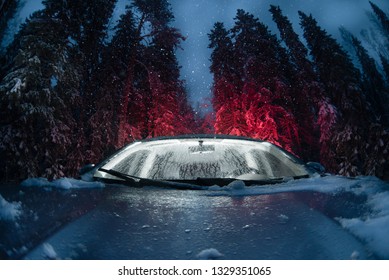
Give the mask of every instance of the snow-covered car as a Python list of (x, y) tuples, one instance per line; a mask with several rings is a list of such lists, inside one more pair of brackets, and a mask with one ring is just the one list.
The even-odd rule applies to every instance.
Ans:
[(192, 136), (168, 137), (158, 138), (135, 142), (122, 149), (93, 169), (93, 178), (107, 182), (118, 180), (134, 185), (154, 184), (178, 187), (194, 188), (194, 185), (203, 186), (217, 185), (221, 186), (226, 185), (236, 180), (242, 180), (246, 185), (253, 184), (262, 184), (277, 183), (287, 180), (311, 177), (315, 172), (313, 164), (306, 164), (288, 152), (268, 142), (241, 137), (214, 135), (190, 135)]
[(245, 138), (214, 136), (193, 136), (140, 141), (125, 147), (98, 165), (84, 168), (82, 179), (62, 178), (51, 182), (42, 178), (27, 179), (18, 186), (0, 188), (0, 257), (12, 259), (241, 259), (389, 259), (389, 185), (376, 177), (365, 176), (353, 178), (324, 174), (320, 164), (306, 164), (287, 152), (269, 143)]

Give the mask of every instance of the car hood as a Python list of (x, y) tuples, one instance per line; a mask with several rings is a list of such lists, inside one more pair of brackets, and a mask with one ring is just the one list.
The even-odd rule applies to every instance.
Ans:
[(26, 259), (58, 258), (63, 259), (208, 259), (216, 258), (221, 259), (349, 259), (357, 256), (362, 259), (375, 258), (361, 242), (343, 228), (325, 212), (334, 205), (333, 197), (313, 192), (292, 192), (244, 196), (226, 196), (213, 191), (173, 190), (164, 190), (153, 188), (114, 188), (102, 203), (92, 211), (66, 226), (25, 256)]
[(247, 186), (241, 181), (235, 181), (224, 187), (210, 186), (203, 190), (184, 190), (151, 186), (140, 188), (81, 181), (68, 178), (64, 178), (51, 182), (41, 179), (27, 179), (19, 188), (0, 188), (5, 208), (0, 207), (0, 213), (14, 208), (13, 219), (1, 224), (0, 239), (0, 258), (20, 259), (193, 259), (356, 259), (389, 259), (389, 247), (386, 234), (389, 229), (389, 185), (374, 177), (349, 178), (337, 176), (327, 176), (295, 180), (273, 185)]

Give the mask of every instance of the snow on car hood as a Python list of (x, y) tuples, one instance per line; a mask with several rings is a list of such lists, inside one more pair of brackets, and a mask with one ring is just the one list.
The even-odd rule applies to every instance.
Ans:
[(105, 185), (100, 182), (90, 182), (82, 180), (78, 180), (73, 178), (68, 178), (64, 177), (66, 178), (62, 178), (52, 181), (50, 181), (45, 178), (31, 178), (24, 180), (21, 184), (22, 187), (49, 187), (61, 189), (68, 189), (66, 190), (75, 189), (99, 188), (103, 188)]
[[(289, 181), (275, 185), (245, 186), (244, 182), (237, 180), (224, 187), (214, 186), (209, 187), (204, 191), (200, 191), (207, 196), (249, 196), (288, 192), (298, 192), (311, 191), (333, 195), (347, 192), (366, 197), (365, 203), (371, 211), (361, 214), (361, 216), (352, 218), (338, 217), (335, 218), (341, 226), (358, 238), (364, 241), (367, 247), (381, 258), (385, 259), (389, 259), (389, 244), (388, 240), (389, 224), (389, 184), (375, 177), (363, 176), (354, 178), (350, 178), (339, 176), (327, 176), (323, 177), (309, 178)], [(51, 182), (45, 181), (41, 179), (30, 179), (24, 182), (23, 187), (51, 187), (63, 189), (80, 188), (100, 188), (105, 185), (101, 183), (89, 183), (73, 179), (67, 179)], [(0, 205), (0, 217), (9, 217), (9, 212), (13, 218), (8, 220), (15, 220), (15, 217), (23, 215), (22, 211), (23, 207), (20, 202), (10, 202), (2, 199)]]
[(9, 202), (6, 200), (0, 195), (0, 221), (14, 221), (20, 216), (22, 212), (21, 207), (21, 203), (19, 202)]
[(258, 195), (287, 192), (313, 191), (330, 194), (334, 194), (342, 192), (350, 192), (359, 195), (363, 195), (367, 197), (366, 203), (372, 211), (368, 215), (349, 219), (341, 217), (335, 218), (341, 225), (344, 228), (365, 242), (370, 249), (382, 258), (389, 259), (389, 244), (388, 240), (389, 226), (389, 184), (375, 177), (367, 176), (362, 176), (354, 178), (350, 178), (341, 176), (328, 176), (322, 177), (293, 180), (278, 185), (256, 186), (246, 187), (243, 182), (236, 181), (223, 188), (217, 186), (209, 187), (213, 192), (208, 195), (243, 196), (254, 195)]

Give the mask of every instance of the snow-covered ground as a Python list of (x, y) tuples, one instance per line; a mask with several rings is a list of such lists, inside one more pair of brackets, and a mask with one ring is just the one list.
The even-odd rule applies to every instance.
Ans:
[[(203, 192), (207, 196), (215, 196), (240, 197), (264, 195), (289, 192), (301, 192), (312, 191), (332, 196), (344, 193), (351, 193), (356, 196), (366, 198), (364, 204), (369, 211), (365, 211), (360, 216), (346, 217), (335, 217), (335, 220), (347, 231), (348, 231), (358, 239), (363, 241), (367, 248), (380, 258), (389, 259), (389, 184), (380, 180), (375, 177), (370, 177), (366, 176), (354, 178), (349, 178), (338, 176), (328, 176), (288, 181), (284, 183), (274, 185), (256, 186), (247, 186), (241, 181), (236, 181), (225, 187), (212, 186)], [(41, 188), (45, 189), (49, 191), (55, 189), (69, 191), (80, 189), (91, 189), (102, 188), (106, 185), (98, 182), (89, 182), (68, 178), (64, 178), (51, 182), (45, 179), (39, 178), (25, 180), (22, 184), (22, 189)], [(28, 215), (23, 210), (23, 204), (18, 201), (7, 201), (0, 194), (0, 223), (4, 222), (9, 223), (17, 223), (18, 219), (24, 215)], [(211, 248), (210, 250), (199, 253), (198, 258), (216, 258), (222, 254)]]

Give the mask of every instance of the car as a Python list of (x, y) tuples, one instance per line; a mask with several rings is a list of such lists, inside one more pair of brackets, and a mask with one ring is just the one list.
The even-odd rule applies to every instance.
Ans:
[[(250, 138), (221, 135), (186, 135), (177, 137), (165, 137), (149, 139), (135, 142), (125, 147), (101, 163), (98, 167), (94, 168), (93, 178), (106, 182), (119, 181), (133, 185), (154, 184), (168, 186), (193, 188), (197, 186), (226, 185), (236, 180), (241, 180), (247, 185), (277, 183), (292, 179), (306, 178), (311, 176), (319, 169), (312, 163), (306, 164), (290, 153), (271, 143)], [(88, 169), (84, 168), (85, 174)]]
[(277, 259), (389, 259), (389, 249), (386, 234), (389, 230), (389, 188), (386, 182), (371, 176), (347, 177), (328, 174), (319, 163), (305, 163), (292, 154), (273, 144), (251, 138), (216, 135), (193, 135), (147, 139), (129, 144), (98, 164), (85, 166), (81, 171), (81, 179), (63, 178), (50, 182), (46, 179), (32, 178), (15, 187), (1, 190), (4, 208), (1, 212), (13, 213), (14, 218), (0, 224), (0, 250), (2, 258), (15, 259), (133, 259), (140, 260), (231, 259), (242, 260)]

